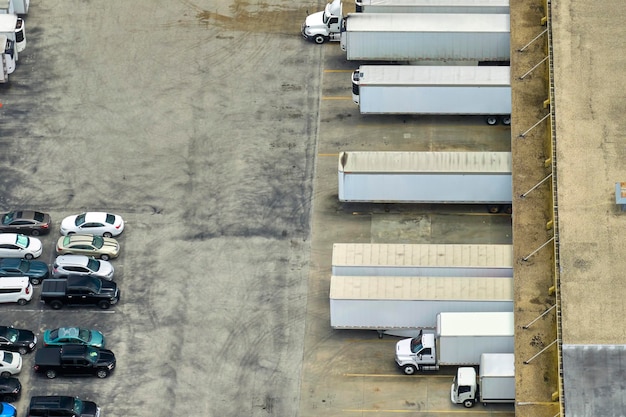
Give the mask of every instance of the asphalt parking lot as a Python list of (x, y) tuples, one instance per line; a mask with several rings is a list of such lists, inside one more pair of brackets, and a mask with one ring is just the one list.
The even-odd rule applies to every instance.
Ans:
[[(510, 150), (510, 130), (502, 126), (488, 127), (478, 118), (409, 118), (361, 117), (349, 98), (352, 64), (345, 61), (337, 44), (318, 46), (302, 41), (298, 29), (306, 11), (322, 8), (275, 1), (268, 3), (151, 0), (94, 2), (52, 0), (32, 3), (26, 22), (27, 46), (8, 85), (0, 85), (1, 209), (31, 208), (49, 212), (55, 223), (51, 235), (42, 237), (44, 252), (40, 259), (51, 263), (61, 218), (86, 210), (109, 211), (123, 216), (128, 225), (119, 239), (123, 254), (113, 262), (122, 293), (121, 303), (110, 310), (51, 310), (34, 300), (28, 306), (0, 305), (3, 322), (42, 333), (43, 329), (65, 325), (91, 326), (104, 332), (119, 364), (109, 379), (38, 378), (31, 372), (33, 354), (26, 356), (22, 373), (23, 397), (16, 405), (23, 416), (31, 395), (72, 394), (97, 402), (106, 416), (168, 416), (172, 414), (216, 416), (340, 416), (375, 411), (382, 415), (405, 413), (460, 413), (449, 401), (450, 372), (408, 380), (393, 367), (393, 338), (378, 339), (373, 332), (333, 332), (328, 325), (328, 287), (331, 246), (335, 242), (511, 243), (509, 217), (491, 216), (474, 207), (341, 206), (336, 199), (336, 154), (341, 150)], [(513, 415), (512, 407), (479, 407), (471, 413)]]

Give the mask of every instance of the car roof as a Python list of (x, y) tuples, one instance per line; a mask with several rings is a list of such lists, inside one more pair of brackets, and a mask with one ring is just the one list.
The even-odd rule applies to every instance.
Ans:
[(1, 233), (0, 236), (0, 243), (4, 244), (9, 243), (16, 243), (17, 237), (18, 234), (14, 233)]
[(55, 259), (55, 263), (59, 265), (66, 265), (70, 264), (75, 265), (87, 265), (91, 257), (84, 255), (60, 255)]
[(63, 337), (78, 337), (80, 330), (80, 328), (76, 327), (62, 327), (58, 329), (58, 337), (62, 338)]
[(21, 276), (23, 277), (3, 277), (0, 281), (0, 288), (15, 287), (15, 286), (22, 287), (26, 287), (30, 281), (28, 277), (27, 277)]
[(5, 266), (7, 266), (11, 267), (20, 265), (23, 260), (24, 262), (24, 259), (16, 258), (0, 258), (0, 265), (7, 267)]
[(107, 215), (113, 215), (113, 214), (105, 212), (85, 212), (85, 220), (88, 221), (104, 221), (105, 218), (106, 220)]

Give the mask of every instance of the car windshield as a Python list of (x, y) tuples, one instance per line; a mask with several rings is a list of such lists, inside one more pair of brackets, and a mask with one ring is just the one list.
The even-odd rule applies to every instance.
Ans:
[(91, 258), (88, 260), (87, 267), (87, 268), (91, 270), (92, 271), (98, 271), (100, 268), (100, 263), (98, 260)]
[(29, 239), (28, 237), (24, 235), (18, 234), (16, 240), (16, 244), (24, 248), (28, 247), (29, 243)]
[(98, 350), (95, 350), (97, 349), (91, 347), (87, 347), (86, 358), (87, 356), (88, 360), (95, 364), (97, 362), (99, 355)]
[(13, 361), (13, 353), (7, 351), (3, 351), (2, 361), (6, 363), (12, 363)]
[(8, 340), (13, 343), (17, 341), (18, 339), (19, 332), (15, 329), (8, 327), (10, 328), (7, 328), (3, 336)]
[(8, 224), (14, 219), (15, 213), (16, 212), (11, 212), (3, 215), (2, 219), (2, 223), (4, 224)]
[(79, 331), (78, 338), (84, 341), (89, 341), (90, 337), (89, 336), (90, 332), (88, 329), (84, 329), (80, 328)]
[(83, 409), (83, 402), (79, 398), (75, 398), (74, 401), (74, 405), (73, 410), (75, 415), (79, 416), (82, 415)]
[(104, 244), (104, 241), (103, 237), (99, 236), (94, 236), (92, 242), (93, 246), (97, 248), (97, 249), (101, 249), (102, 248)]
[(102, 283), (100, 279), (95, 277), (88, 277), (90, 278), (89, 282), (84, 283), (92, 292), (96, 293), (100, 293), (101, 287), (102, 287)]
[(82, 213), (77, 216), (75, 220), (75, 225), (78, 226), (83, 225), (81, 224), (85, 223), (85, 217), (86, 213)]

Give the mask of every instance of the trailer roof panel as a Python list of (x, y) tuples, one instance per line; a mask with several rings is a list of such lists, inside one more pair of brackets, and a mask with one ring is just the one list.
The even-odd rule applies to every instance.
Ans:
[(491, 376), (503, 376), (503, 377), (515, 375), (514, 354), (512, 353), (483, 353), (481, 356), (481, 366), (479, 370), (479, 375), (482, 376), (486, 375)]
[(393, 244), (335, 243), (333, 247), (332, 266), (370, 265), (375, 266), (429, 266), (452, 267), (492, 266), (497, 268), (513, 266), (513, 246), (504, 244)]
[(364, 0), (360, 3), (364, 5), (396, 5), (401, 6), (405, 5), (418, 6), (454, 7), (483, 7), (487, 6), (494, 7), (509, 7), (509, 0), (444, 0), (446, 1), (438, 0)]
[(379, 31), (392, 32), (442, 32), (453, 33), (460, 32), (493, 33), (510, 32), (510, 14), (452, 14), (414, 13), (410, 14), (400, 13), (352, 13), (346, 17), (346, 30), (350, 32), (360, 31), (375, 32)]
[(386, 276), (331, 276), (330, 291), (330, 299), (377, 300), (402, 300), (447, 301), (451, 300), (484, 301), (513, 301), (513, 278), (467, 277), (408, 277)]
[(383, 151), (373, 152), (347, 151), (339, 153), (338, 166), (339, 172), (360, 173), (374, 173), (378, 172), (391, 173), (395, 172), (400, 173), (462, 173), (467, 172), (488, 174), (493, 173), (502, 173), (511, 174), (511, 152), (403, 152)]
[(506, 66), (453, 66), (399, 65), (363, 65), (358, 68), (360, 86), (391, 85), (414, 86), (456, 86), (460, 85), (475, 86), (495, 86), (510, 87), (510, 67)]
[(438, 314), (438, 319), (437, 328), (442, 336), (508, 336), (514, 334), (514, 313), (502, 312), (493, 313), (491, 312), (464, 312), (462, 313), (448, 312)]

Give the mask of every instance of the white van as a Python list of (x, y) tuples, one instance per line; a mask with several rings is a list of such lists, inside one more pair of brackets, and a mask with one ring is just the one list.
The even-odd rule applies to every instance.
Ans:
[(32, 299), (33, 295), (33, 288), (28, 277), (5, 277), (0, 280), (0, 303), (17, 303), (20, 305), (24, 305)]

